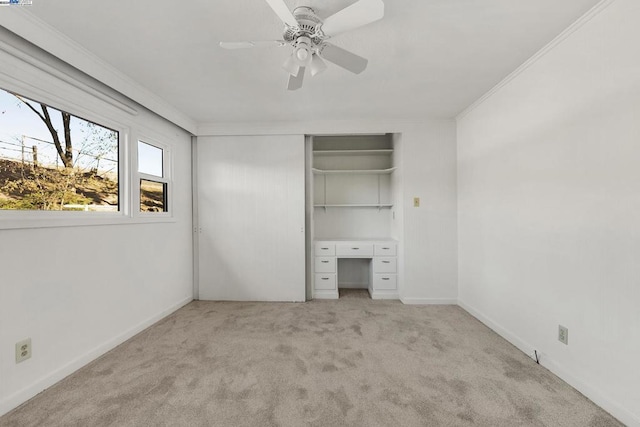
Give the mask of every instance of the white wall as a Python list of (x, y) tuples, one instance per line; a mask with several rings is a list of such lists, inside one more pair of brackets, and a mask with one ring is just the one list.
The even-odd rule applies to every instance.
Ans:
[[(153, 136), (169, 145), (172, 153), (174, 182), (170, 196), (173, 200), (173, 219), (160, 223), (130, 222), (112, 225), (13, 229), (3, 229), (0, 218), (0, 415), (8, 411), (192, 299), (191, 192), (190, 136), (185, 132), (61, 64), (44, 55), (38, 57), (80, 84), (85, 90), (69, 84), (38, 69), (26, 66), (13, 56), (0, 49), (0, 72), (4, 73), (2, 87), (12, 83), (6, 76), (19, 76), (28, 80), (36, 92), (43, 89), (61, 102), (87, 110), (90, 114), (115, 120), (127, 127), (129, 140), (134, 142), (138, 135)], [(14, 348), (16, 342), (27, 337), (32, 338), (33, 358), (15, 365)], [(25, 52), (38, 55), (36, 50), (2, 32), (3, 41), (12, 41)], [(87, 92), (92, 86), (111, 96), (115, 104), (109, 104)], [(132, 106), (137, 111), (135, 115), (115, 107), (116, 104)]]
[[(527, 353), (540, 352), (543, 364), (628, 425), (640, 425), (640, 262), (640, 222), (640, 43), (640, 4), (635, 0), (604, 2), (599, 10), (570, 31), (506, 83), (458, 120), (459, 286), (461, 304)], [(559, 323), (569, 328), (569, 346), (559, 343), (556, 338)]]
[[(431, 121), (421, 126), (405, 127), (401, 137), (401, 173), (403, 205), (403, 223), (404, 235), (402, 239), (401, 251), (404, 265), (400, 295), (403, 302), (409, 304), (455, 304), (457, 300), (457, 229), (456, 214), (457, 210), (456, 189), (456, 134), (455, 123), (451, 121)], [(414, 207), (413, 202), (414, 197), (420, 197), (420, 207)]]

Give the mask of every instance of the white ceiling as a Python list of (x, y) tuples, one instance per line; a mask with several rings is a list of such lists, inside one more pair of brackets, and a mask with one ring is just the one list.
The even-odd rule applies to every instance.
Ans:
[[(287, 73), (280, 67), (289, 53), (289, 47), (230, 51), (218, 47), (218, 41), (269, 40), (281, 38), (282, 24), (264, 0), (190, 0), (186, 2), (162, 0), (58, 0), (54, 1), (34, 0), (28, 11), (72, 39), (166, 101), (198, 123), (315, 120), (395, 119), (408, 120), (454, 117), (515, 69), (596, 4), (596, 0), (385, 0), (385, 17), (380, 21), (333, 39), (333, 43), (369, 59), (368, 69), (360, 75), (354, 75), (331, 64), (326, 72), (313, 78), (307, 76), (303, 88), (296, 92), (286, 91)], [(356, 0), (308, 0), (322, 18), (328, 16)], [(304, 3), (299, 1), (285, 0), (291, 8)]]

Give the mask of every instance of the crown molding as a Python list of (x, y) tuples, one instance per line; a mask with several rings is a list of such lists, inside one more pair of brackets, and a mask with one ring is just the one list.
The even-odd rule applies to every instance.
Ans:
[(195, 121), (143, 86), (115, 68), (67, 36), (63, 34), (29, 12), (28, 7), (5, 7), (0, 15), (0, 25), (40, 48), (120, 93), (162, 117), (190, 132), (195, 133), (197, 126)]
[(455, 123), (454, 119), (397, 120), (396, 120), (355, 120), (304, 121), (245, 122), (219, 123), (203, 123), (198, 126), (197, 136), (221, 136), (244, 135), (298, 135), (302, 134), (323, 135), (354, 134), (372, 134), (399, 133), (422, 126), (438, 123)]
[(458, 121), (462, 119), (473, 111), (498, 92), (521, 74), (531, 67), (573, 34), (615, 2), (617, 0), (602, 0), (592, 8), (571, 25), (514, 71), (506, 77), (481, 97), (456, 116), (454, 120)]

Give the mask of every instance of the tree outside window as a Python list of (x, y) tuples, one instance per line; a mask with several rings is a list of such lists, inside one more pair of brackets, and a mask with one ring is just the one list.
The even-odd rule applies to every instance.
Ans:
[(119, 132), (83, 119), (40, 102), (0, 89), (0, 210), (46, 210), (119, 211)]

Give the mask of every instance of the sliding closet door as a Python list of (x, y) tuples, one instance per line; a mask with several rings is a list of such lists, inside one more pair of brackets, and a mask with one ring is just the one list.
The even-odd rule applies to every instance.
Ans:
[(199, 297), (203, 300), (300, 301), (305, 300), (305, 165), (303, 136), (232, 136), (197, 138), (197, 173), (199, 233)]

